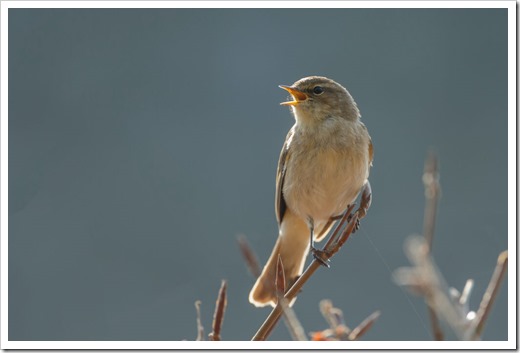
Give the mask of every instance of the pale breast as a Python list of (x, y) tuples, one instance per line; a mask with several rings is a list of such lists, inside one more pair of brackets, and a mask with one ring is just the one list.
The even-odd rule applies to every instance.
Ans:
[(331, 217), (340, 215), (356, 197), (368, 177), (369, 162), (368, 158), (368, 138), (362, 138), (354, 131), (344, 131), (344, 134), (334, 135), (325, 144), (308, 136), (295, 135), (291, 148), (291, 156), (287, 162), (283, 193), (288, 206), (298, 215), (306, 220), (310, 216), (315, 222), (326, 221)]

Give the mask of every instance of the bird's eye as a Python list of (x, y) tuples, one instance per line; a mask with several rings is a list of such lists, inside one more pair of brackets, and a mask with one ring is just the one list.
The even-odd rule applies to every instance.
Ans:
[(313, 93), (317, 95), (319, 95), (323, 93), (324, 91), (324, 90), (321, 86), (317, 86), (313, 88)]

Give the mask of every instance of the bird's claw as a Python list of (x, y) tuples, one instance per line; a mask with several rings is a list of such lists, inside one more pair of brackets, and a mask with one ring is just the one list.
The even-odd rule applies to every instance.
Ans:
[(313, 247), (311, 250), (312, 252), (313, 257), (323, 266), (329, 268), (330, 268), (330, 262), (327, 258), (324, 251), (322, 250), (317, 249)]
[[(360, 222), (359, 217), (356, 221), (356, 223), (352, 232), (353, 233), (355, 233), (358, 229), (359, 231), (360, 226)], [(348, 216), (347, 221), (349, 224), (353, 217), (353, 214), (352, 214)]]

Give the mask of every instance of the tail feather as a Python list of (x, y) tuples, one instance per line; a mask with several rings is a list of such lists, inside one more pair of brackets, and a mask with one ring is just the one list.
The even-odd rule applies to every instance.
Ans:
[(275, 287), (276, 270), (278, 258), (280, 254), (284, 268), (287, 289), (302, 273), (305, 259), (309, 249), (309, 229), (304, 221), (295, 215), (289, 210), (286, 211), (280, 227), (280, 233), (272, 252), (261, 274), (258, 278), (249, 295), (249, 300), (254, 306), (261, 307), (269, 305), (275, 306), (277, 299)]

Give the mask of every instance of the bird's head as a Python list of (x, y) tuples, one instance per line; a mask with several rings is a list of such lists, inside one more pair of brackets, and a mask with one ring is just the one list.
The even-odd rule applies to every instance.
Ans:
[(304, 123), (315, 123), (323, 121), (329, 118), (342, 118), (348, 120), (357, 120), (360, 116), (359, 111), (355, 102), (350, 94), (343, 86), (332, 80), (325, 77), (315, 76), (309, 76), (296, 81), (292, 86), (280, 85), (279, 87), (289, 92), (291, 96), (292, 100), (280, 103), (291, 107), (297, 121)]

